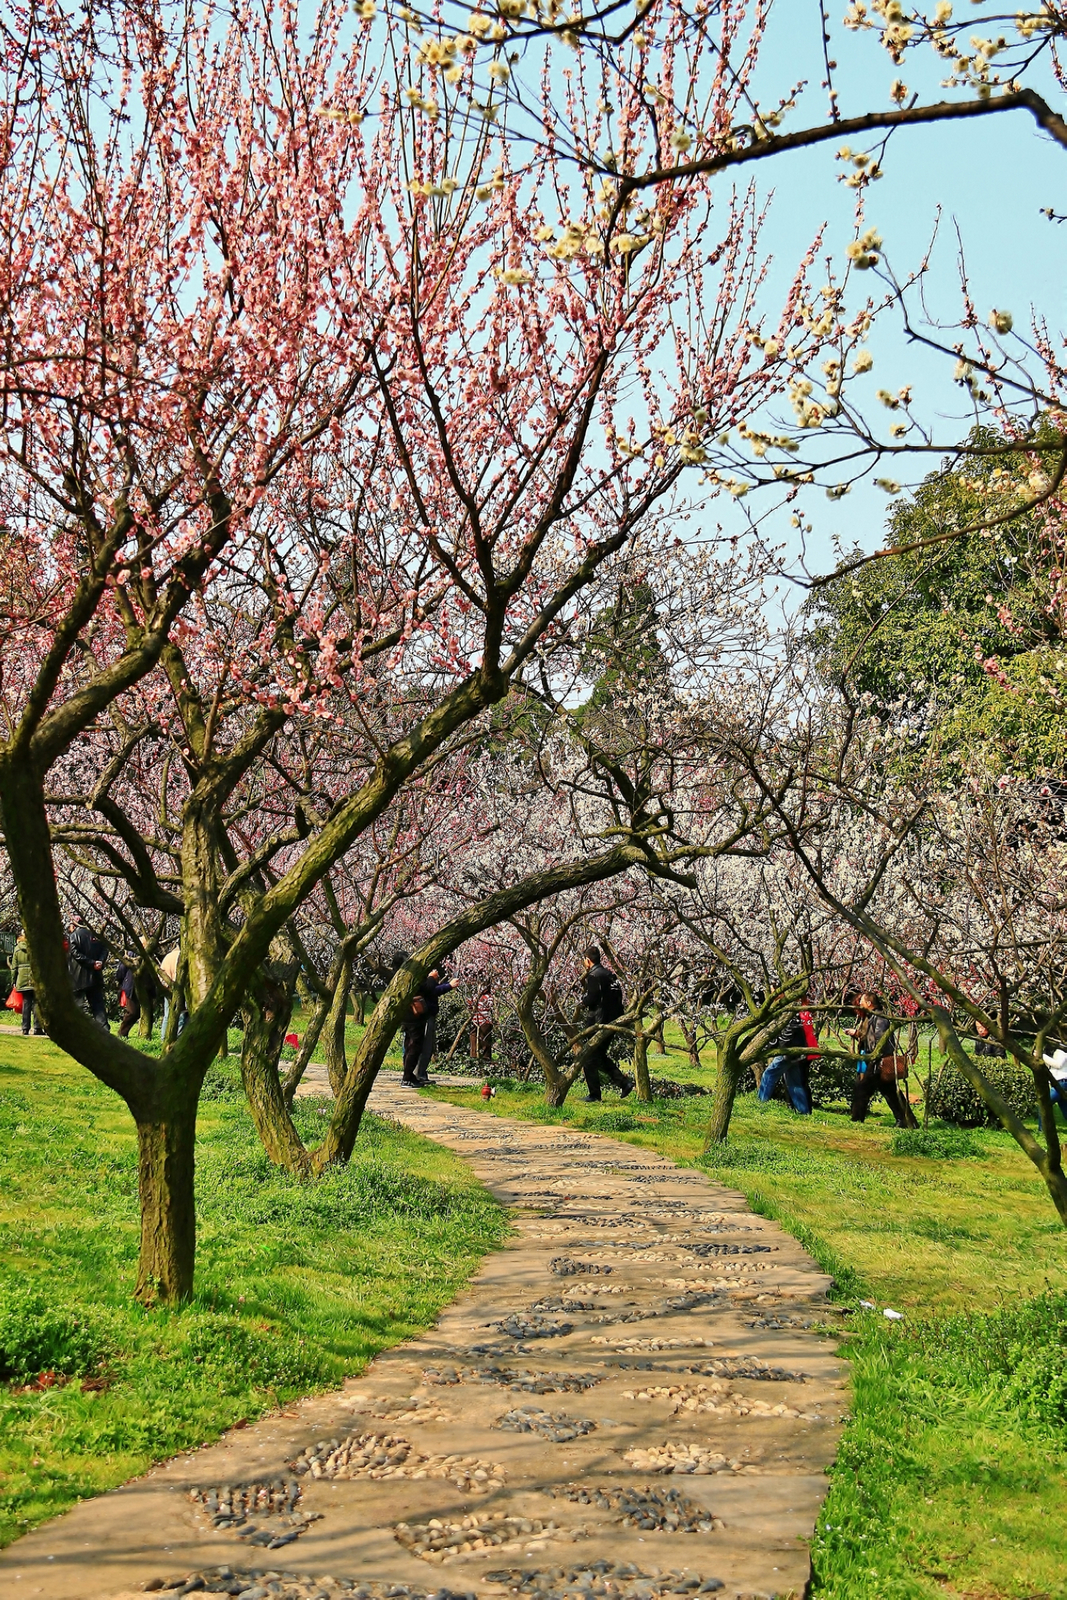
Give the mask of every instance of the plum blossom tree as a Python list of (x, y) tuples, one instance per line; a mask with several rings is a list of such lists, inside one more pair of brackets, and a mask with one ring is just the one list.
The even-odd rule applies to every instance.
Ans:
[[(801, 294), (779, 323), (753, 325), (751, 358), (775, 370), (774, 408), (743, 418), (732, 436), (699, 426), (662, 442), (700, 461), (709, 483), (732, 496), (776, 489), (794, 503), (814, 484), (838, 500), (868, 474), (889, 493), (937, 455), (952, 464), (1006, 461), (1020, 445), (1034, 457), (1009, 506), (995, 493), (966, 526), (925, 535), (923, 548), (1001, 523), (1056, 496), (1066, 469), (1062, 339), (1037, 307), (1026, 330), (1004, 305), (982, 313), (962, 277), (958, 325), (935, 322), (925, 311), (935, 265), (931, 252), (909, 267), (898, 263), (867, 212), (888, 167), (931, 154), (930, 133), (940, 125), (996, 120), (1024, 160), (1032, 130), (1067, 150), (1062, 53), (1067, 11), (1055, 0), (1006, 15), (994, 0), (906, 7), (897, 0), (862, 0), (837, 17), (823, 4), (807, 18), (823, 67), (819, 83), (796, 82), (794, 62), (805, 24), (790, 13), (741, 0), (689, 8), (668, 0), (586, 4), (566, 13), (550, 0), (532, 6), (506, 0), (487, 8), (457, 0), (441, 7), (389, 6), (389, 26), (404, 33), (428, 80), (421, 98), (444, 116), (474, 116), (506, 129), (514, 148), (526, 151), (547, 139), (572, 167), (598, 183), (604, 224), (634, 254), (647, 246), (657, 224), (650, 198), (683, 192), (694, 180), (755, 178), (794, 152), (826, 147), (830, 168), (856, 197), (855, 228), (843, 248), (831, 242), (828, 281), (817, 294)], [(903, 342), (938, 359), (962, 393), (964, 433), (945, 421), (930, 390), (876, 388), (867, 338), (876, 317), (896, 316)], [(555, 230), (549, 217), (541, 244), (548, 257), (572, 259), (603, 243), (572, 218)], [(574, 117), (574, 84), (598, 91), (596, 117)], [(986, 420), (1011, 426), (980, 438), (967, 427)], [(1063, 221), (1050, 205), (1049, 225)]]
[[(738, 372), (760, 273), (752, 213), (732, 208), (716, 238), (701, 187), (663, 205), (662, 228), (641, 253), (610, 246), (529, 285), (516, 265), (565, 185), (552, 155), (520, 179), (487, 124), (478, 137), (413, 112), (346, 8), (325, 2), (312, 21), (285, 2), (225, 18), (161, 1), (117, 17), (102, 6), (76, 16), (34, 3), (6, 22), (2, 234), (5, 632), (0, 804), (44, 1016), (53, 1038), (124, 1098), (138, 1126), (143, 1229), (138, 1293), (180, 1300), (192, 1285), (194, 1113), (204, 1072), (289, 918), (420, 769), (504, 696), (546, 649), (564, 649), (574, 602), (605, 560), (643, 527), (685, 466), (676, 453), (645, 461), (628, 444), (632, 427), (686, 430), (695, 412), (726, 426), (768, 386), (764, 374)], [(53, 770), (86, 740), (109, 781), (82, 790), (107, 820), (139, 901), (180, 917), (190, 1024), (156, 1064), (92, 1027), (69, 996), (49, 828)], [(247, 786), (263, 788), (283, 730), (293, 745), (339, 726), (361, 729), (360, 751), (235, 859), (227, 816)], [(118, 775), (132, 757), (167, 768), (167, 834), (178, 850), (177, 882), (160, 880)], [(382, 1050), (421, 974), (415, 962), (391, 984), (368, 1036)], [(471, 216), (479, 175), (499, 156), (488, 209)], [(568, 204), (592, 223), (595, 202), (579, 185)], [(327, 1140), (321, 1159), (343, 1158), (349, 1134)]]

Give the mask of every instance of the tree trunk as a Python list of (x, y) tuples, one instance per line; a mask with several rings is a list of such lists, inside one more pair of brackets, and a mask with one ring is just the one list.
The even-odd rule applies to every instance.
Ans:
[(737, 1041), (728, 1035), (722, 1044), (717, 1046), (717, 1069), (712, 1101), (712, 1110), (703, 1147), (706, 1153), (714, 1144), (726, 1143), (736, 1095), (742, 1077), (746, 1069), (737, 1047)]
[(345, 1034), (353, 963), (345, 959), (341, 966), (329, 1013), (324, 1029), (324, 1051), (330, 1086), (335, 1099), (340, 1095), (347, 1072)]
[(663, 1055), (667, 1055), (667, 1047), (665, 1041), (665, 1019), (661, 1017), (659, 1023), (652, 1036), (656, 1045), (658, 1054)]
[(196, 1236), (194, 1172), (198, 1088), (149, 1121), (138, 1121), (138, 1182), (141, 1217), (140, 1252), (135, 1296), (145, 1304), (178, 1304), (190, 1298), (193, 1287)]
[(283, 1094), (278, 1064), (291, 1011), (293, 982), (282, 983), (270, 976), (260, 975), (254, 994), (249, 995), (241, 1060), (242, 1080), (250, 1111), (264, 1149), (272, 1162), (302, 1178), (311, 1172), (311, 1158), (296, 1129)]
[(367, 993), (362, 989), (357, 992), (355, 1000), (355, 1018), (360, 1026), (364, 1026), (366, 1021)]
[(634, 1057), (633, 1056), (637, 1098), (644, 1103), (651, 1103), (653, 1098), (651, 1088), (648, 1066), (648, 1049), (649, 1035), (639, 1022), (635, 1022)]
[(696, 1026), (690, 1027), (684, 1019), (680, 1019), (680, 1027), (687, 1047), (689, 1062), (694, 1069), (701, 1066), (700, 1052), (698, 1046), (698, 1032)]

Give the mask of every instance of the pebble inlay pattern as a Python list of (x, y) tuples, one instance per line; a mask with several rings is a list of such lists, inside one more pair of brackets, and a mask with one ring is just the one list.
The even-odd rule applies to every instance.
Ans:
[[(839, 1366), (823, 1337), (833, 1319), (822, 1299), (828, 1282), (792, 1238), (707, 1177), (592, 1134), (508, 1121), (401, 1090), (383, 1076), (370, 1107), (461, 1151), (515, 1217), (515, 1232), (429, 1332), (381, 1356), (340, 1394), (309, 1399), (154, 1470), (135, 1485), (84, 1504), (0, 1553), (0, 1594), (23, 1600), (135, 1600), (151, 1573), (170, 1572), (170, 1592), (221, 1593), (259, 1600), (497, 1600), (657, 1600), (723, 1592), (725, 1600), (802, 1594), (809, 1575), (806, 1548), (823, 1495), (844, 1397)], [(270, 1509), (238, 1507), (255, 1535), (300, 1534), (300, 1573), (270, 1567), (281, 1551), (241, 1548), (235, 1526), (217, 1526), (206, 1485), (253, 1485), (289, 1500)], [(427, 1564), (448, 1566), (448, 1589), (426, 1580)], [(231, 1545), (241, 1549), (242, 1565), (222, 1566)]]
[(503, 1487), (505, 1475), (501, 1467), (474, 1457), (455, 1455), (426, 1455), (415, 1450), (407, 1439), (391, 1435), (364, 1433), (311, 1446), (293, 1465), (294, 1472), (309, 1473), (313, 1479), (349, 1480), (364, 1477), (374, 1480), (401, 1478), (416, 1480), (445, 1478), (468, 1493), (479, 1494)]
[(622, 1512), (620, 1519), (623, 1526), (638, 1528), (645, 1531), (710, 1533), (723, 1527), (723, 1523), (705, 1508), (674, 1489), (661, 1490), (574, 1484), (557, 1491), (560, 1496), (574, 1503)]

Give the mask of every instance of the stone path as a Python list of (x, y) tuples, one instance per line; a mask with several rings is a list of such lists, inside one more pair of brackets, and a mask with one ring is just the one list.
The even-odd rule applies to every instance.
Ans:
[(507, 1120), (416, 1095), (382, 1075), (372, 1108), (460, 1152), (513, 1214), (516, 1232), (426, 1335), (385, 1353), (340, 1392), (302, 1403), (162, 1466), (28, 1535), (0, 1555), (0, 1591), (7, 1600), (119, 1600), (149, 1590), (226, 1593), (251, 1599), (356, 1596), (363, 1600), (512, 1596), (534, 1600), (657, 1600), (718, 1593), (725, 1599), (801, 1596), (809, 1575), (807, 1545), (822, 1499), (846, 1401), (842, 1365), (816, 1324), (832, 1319), (822, 1300), (829, 1282), (790, 1235), (748, 1211), (743, 1197), (649, 1152), (592, 1134)]

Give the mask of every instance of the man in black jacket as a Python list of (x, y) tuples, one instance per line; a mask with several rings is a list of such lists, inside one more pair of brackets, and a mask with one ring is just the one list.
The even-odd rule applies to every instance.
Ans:
[(437, 969), (433, 969), (416, 993), (412, 1009), (404, 1029), (404, 1040), (402, 1085), (423, 1087), (429, 1085), (428, 1068), (436, 1046), (436, 1027), (441, 995), (450, 992), (454, 986), (453, 982), (441, 979)]
[(68, 966), (76, 1003), (91, 1015), (108, 1032), (103, 970), (108, 954), (107, 944), (85, 925), (81, 917), (76, 915), (72, 920), (69, 938), (69, 957)]
[[(617, 976), (602, 964), (600, 948), (592, 944), (585, 952), (585, 992), (583, 1005), (593, 1023), (609, 1023), (615, 1021), (625, 1009), (621, 986)], [(584, 1073), (588, 1089), (587, 1102), (594, 1103), (601, 1101), (601, 1072), (618, 1091), (624, 1099), (634, 1088), (633, 1081), (621, 1072), (610, 1058), (611, 1035), (606, 1035), (586, 1059)]]

